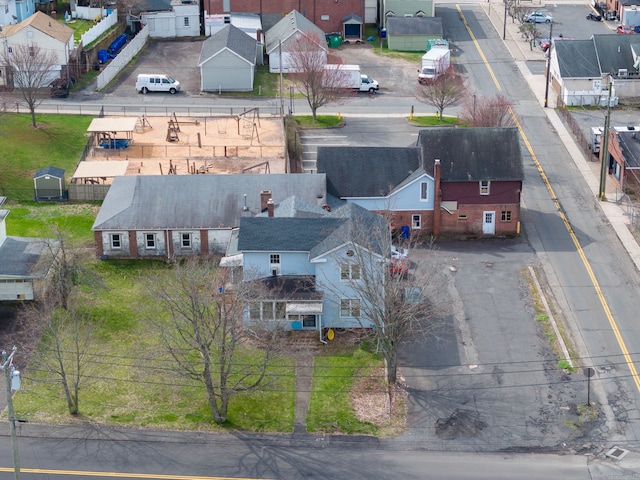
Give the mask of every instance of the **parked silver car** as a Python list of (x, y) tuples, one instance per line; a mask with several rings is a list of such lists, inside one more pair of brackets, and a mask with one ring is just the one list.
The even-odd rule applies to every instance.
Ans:
[(530, 23), (549, 23), (553, 22), (553, 17), (540, 12), (532, 12), (524, 17), (524, 21)]

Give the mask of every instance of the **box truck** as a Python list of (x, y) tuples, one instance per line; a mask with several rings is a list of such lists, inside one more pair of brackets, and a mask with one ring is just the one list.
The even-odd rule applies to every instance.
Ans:
[(450, 51), (448, 45), (433, 45), (431, 49), (422, 56), (422, 63), (421, 67), (418, 71), (418, 79), (421, 84), (425, 84), (428, 80), (437, 78), (448, 70), (450, 66)]
[(328, 64), (324, 66), (325, 70), (332, 72), (339, 72), (343, 78), (345, 88), (350, 88), (357, 91), (375, 93), (379, 88), (379, 83), (366, 75), (361, 73), (359, 65)]

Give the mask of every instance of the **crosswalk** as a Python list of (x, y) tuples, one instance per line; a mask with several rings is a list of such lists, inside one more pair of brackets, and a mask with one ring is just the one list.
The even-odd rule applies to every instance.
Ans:
[(310, 130), (312, 131), (303, 131), (300, 136), (303, 148), (302, 153), (302, 165), (303, 173), (317, 173), (317, 146), (348, 146), (349, 142), (346, 135), (333, 135), (324, 133), (320, 134), (316, 131)]

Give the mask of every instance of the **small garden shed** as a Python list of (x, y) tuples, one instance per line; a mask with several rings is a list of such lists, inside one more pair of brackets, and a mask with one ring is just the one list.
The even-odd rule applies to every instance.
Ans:
[(55, 167), (47, 167), (37, 171), (34, 177), (35, 199), (38, 200), (64, 200), (66, 196), (65, 170)]
[(362, 41), (364, 34), (364, 27), (362, 17), (352, 13), (353, 14), (348, 15), (342, 19), (343, 29), (343, 37), (345, 41)]

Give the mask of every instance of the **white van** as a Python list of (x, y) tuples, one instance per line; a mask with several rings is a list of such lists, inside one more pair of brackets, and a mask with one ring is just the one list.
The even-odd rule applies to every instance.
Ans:
[(139, 93), (147, 94), (146, 93), (155, 91), (168, 92), (173, 95), (180, 90), (180, 82), (167, 75), (161, 74), (141, 74), (137, 76), (136, 89)]

